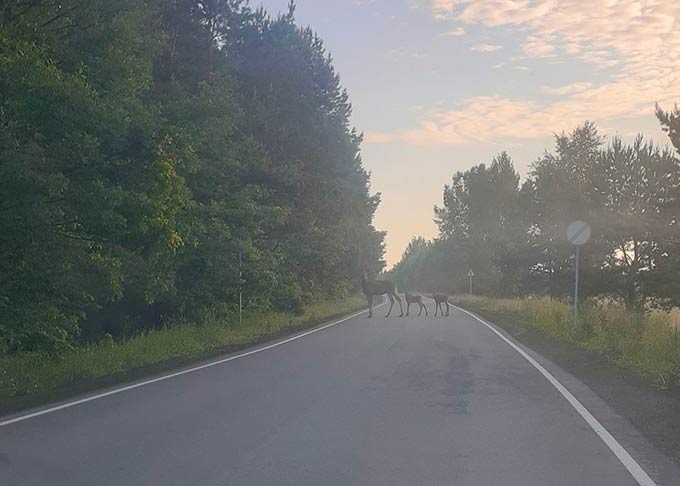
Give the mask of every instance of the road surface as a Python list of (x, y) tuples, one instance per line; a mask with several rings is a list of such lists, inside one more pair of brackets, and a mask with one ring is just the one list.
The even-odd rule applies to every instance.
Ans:
[[(622, 486), (640, 484), (563, 395), (520, 354), (485, 325), (455, 308), (449, 318), (383, 318), (383, 307), (369, 321), (365, 314), (284, 344), (231, 361), (0, 427), (0, 484), (4, 486), (245, 485), (518, 485), (603, 485)], [(646, 472), (655, 476), (652, 452), (641, 461)], [(639, 462), (641, 451), (630, 451)]]

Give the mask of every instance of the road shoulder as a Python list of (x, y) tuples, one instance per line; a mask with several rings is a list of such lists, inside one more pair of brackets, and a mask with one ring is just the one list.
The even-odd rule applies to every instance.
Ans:
[[(149, 380), (201, 366), (214, 361), (265, 347), (272, 346), (324, 327), (333, 322), (339, 322), (364, 311), (362, 306), (343, 312), (309, 320), (271, 334), (263, 335), (254, 340), (244, 344), (223, 346), (197, 355), (174, 358), (142, 366), (123, 372), (92, 379), (83, 380), (44, 393), (6, 398), (0, 402), (0, 421), (31, 413), (41, 409), (48, 408), (131, 385), (138, 382)], [(373, 308), (379, 308), (381, 304)]]
[[(679, 479), (675, 474), (680, 466), (680, 393), (661, 389), (651, 384), (643, 377), (633, 371), (620, 367), (598, 354), (546, 335), (528, 325), (497, 314), (481, 311), (473, 306), (463, 307), (483, 318), (520, 344), (535, 357), (553, 367), (550, 371), (586, 405), (608, 429), (612, 428), (618, 431), (619, 440), (641, 453), (643, 461), (655, 466), (657, 476), (674, 479), (661, 484), (676, 484)], [(650, 445), (658, 454), (650, 452)]]

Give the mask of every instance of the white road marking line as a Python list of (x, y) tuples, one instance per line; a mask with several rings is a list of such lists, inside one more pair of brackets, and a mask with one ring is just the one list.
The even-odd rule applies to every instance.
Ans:
[[(329, 328), (358, 316), (367, 312), (367, 310), (363, 310), (339, 320), (269, 345), (236, 355), (195, 367), (126, 386), (114, 389), (109, 391), (84, 398), (64, 403), (60, 405), (37, 411), (0, 422), (1, 427), (76, 406), (81, 404), (99, 399), (165, 380), (222, 364), (257, 353), (274, 348), (309, 335)], [(384, 306), (386, 302), (373, 307), (376, 309)]]
[(550, 382), (581, 416), (591, 428), (601, 439), (614, 454), (634, 478), (640, 486), (658, 486), (625, 449), (585, 407), (547, 370), (533, 358), (515, 344), (494, 327), (476, 315), (466, 310), (456, 306), (453, 307), (469, 315), (483, 324), (497, 335), (508, 344), (523, 357), (533, 366)]

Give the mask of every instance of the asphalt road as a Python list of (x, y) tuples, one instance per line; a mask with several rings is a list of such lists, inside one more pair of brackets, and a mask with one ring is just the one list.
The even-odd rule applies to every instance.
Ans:
[[(0, 427), (0, 486), (249, 485), (518, 485), (603, 485), (621, 486), (638, 484), (629, 471), (556, 388), (523, 357), (489, 328), (458, 310), (452, 310), (449, 318), (383, 318), (384, 307), (370, 321), (363, 315), (280, 346), (225, 363)], [(652, 453), (646, 455), (645, 470), (654, 469)]]

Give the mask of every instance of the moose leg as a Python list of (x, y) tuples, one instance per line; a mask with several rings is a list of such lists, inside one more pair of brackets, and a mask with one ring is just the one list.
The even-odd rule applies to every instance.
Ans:
[(423, 303), (423, 307), (425, 311), (426, 316), (428, 316), (428, 310), (426, 305), (424, 304)]
[(390, 302), (390, 306), (388, 311), (385, 317), (389, 317), (391, 313), (394, 304), (394, 300), (391, 294), (388, 293), (387, 295), (388, 295)]
[(407, 318), (409, 315), (409, 311), (411, 303), (412, 302), (408, 301), (406, 303), (407, 307), (406, 314)]
[[(420, 317), (422, 313), (422, 303), (419, 303), (419, 312), (418, 317)], [(407, 308), (407, 314), (406, 314), (408, 317), (408, 310)]]
[(449, 305), (448, 300), (445, 302), (446, 306), (446, 315), (448, 318), (449, 314)]
[(369, 308), (369, 311), (368, 318), (372, 318), (373, 304), (373, 296), (371, 295), (366, 294), (367, 299)]
[(435, 300), (435, 312), (434, 316), (437, 317), (437, 315), (439, 308), (439, 302)]
[(400, 298), (398, 294), (395, 293), (394, 296), (399, 304), (400, 308), (400, 316), (398, 317), (403, 317), (404, 315), (401, 298)]

